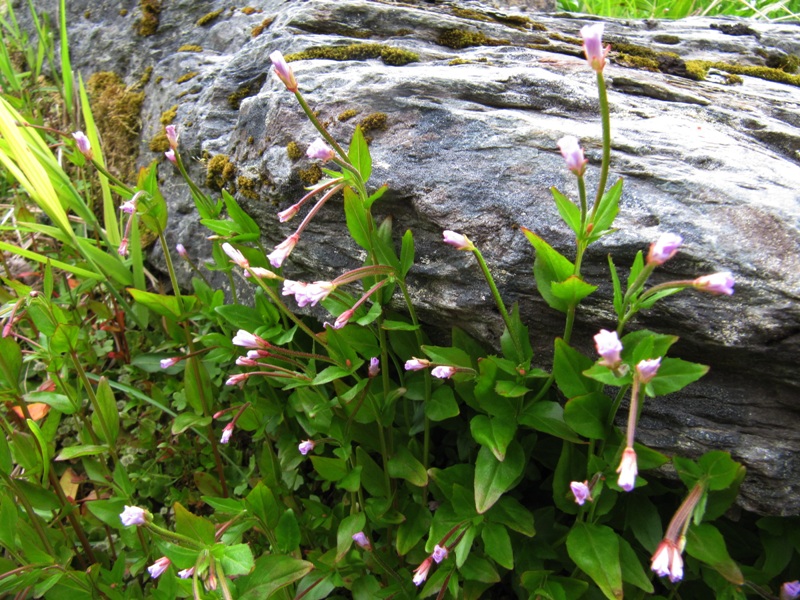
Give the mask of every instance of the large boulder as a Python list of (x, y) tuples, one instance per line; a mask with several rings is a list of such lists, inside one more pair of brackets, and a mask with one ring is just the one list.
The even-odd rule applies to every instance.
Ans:
[[(304, 96), (344, 144), (359, 120), (385, 113), (385, 127), (370, 130), (374, 185), (388, 182), (390, 190), (377, 206), (379, 214), (392, 217), (397, 231), (414, 230), (419, 264), (412, 270), (412, 293), (426, 321), (439, 327), (458, 325), (491, 345), (496, 344), (502, 323), (472, 258), (440, 243), (443, 228), (464, 232), (482, 249), (508, 302), (518, 302), (541, 361), (547, 366), (553, 338), (563, 329), (563, 315), (548, 308), (536, 292), (531, 267), (534, 252), (518, 228), (526, 226), (569, 255), (570, 233), (557, 214), (549, 187), (575, 195), (575, 180), (565, 169), (555, 142), (567, 133), (579, 137), (589, 156), (589, 189), (596, 182), (602, 138), (594, 73), (588, 69), (574, 38), (589, 18), (563, 14), (507, 13), (493, 5), (420, 2), (413, 4), (359, 0), (258, 1), (249, 9), (229, 9), (223, 2), (164, 1), (154, 34), (142, 37), (139, 3), (70, 1), (72, 60), (85, 78), (98, 70), (113, 70), (135, 82), (148, 65), (155, 68), (144, 92), (141, 164), (159, 157), (148, 146), (161, 127), (158, 119), (175, 104), (182, 152), (198, 181), (205, 181), (204, 157), (227, 154), (236, 174), (227, 184), (262, 226), (266, 244), (277, 243), (293, 230), (274, 217), (303, 193), (300, 174), (311, 162), (290, 159), (285, 148), (294, 141), (303, 149), (316, 136), (293, 97), (270, 73), (270, 52), (290, 54), (313, 48), (372, 43), (417, 53), (418, 62), (387, 64), (380, 59), (295, 61), (292, 65)], [(617, 232), (591, 248), (584, 262), (585, 277), (601, 287), (580, 312), (573, 340), (589, 353), (594, 332), (613, 326), (607, 254), (623, 269), (661, 233), (671, 231), (684, 236), (682, 251), (654, 274), (656, 283), (728, 269), (737, 277), (734, 297), (716, 297), (689, 292), (668, 298), (631, 325), (680, 335), (674, 354), (711, 365), (710, 375), (681, 393), (647, 402), (637, 436), (663, 452), (694, 456), (711, 449), (725, 449), (749, 468), (739, 504), (744, 508), (772, 515), (800, 515), (800, 369), (800, 233), (800, 76), (787, 74), (800, 51), (800, 26), (699, 18), (674, 22), (606, 20), (606, 39), (614, 45), (606, 71), (612, 115), (612, 178), (626, 178)], [(296, 277), (328, 278), (358, 263), (362, 256), (345, 234), (341, 202), (333, 201), (313, 221), (285, 268)], [(185, 186), (166, 163), (161, 170), (172, 213), (169, 240), (185, 244), (200, 259), (210, 251)], [(218, 9), (224, 12), (198, 26), (198, 20)], [(200, 52), (178, 51), (185, 43), (202, 47)], [(357, 116), (342, 122), (337, 117), (351, 108)]]

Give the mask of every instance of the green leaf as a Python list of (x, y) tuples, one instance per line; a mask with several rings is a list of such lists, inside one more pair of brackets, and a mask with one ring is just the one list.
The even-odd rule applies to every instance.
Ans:
[(451, 387), (447, 386), (439, 386), (433, 393), (430, 400), (424, 406), (425, 414), (431, 421), (438, 422), (457, 416), (460, 412), (458, 404), (454, 397), (454, 393)]
[(689, 528), (687, 535), (686, 551), (689, 555), (710, 566), (727, 580), (736, 585), (744, 584), (744, 578), (738, 566), (729, 555), (722, 534), (712, 525), (704, 523)]
[(348, 470), (347, 463), (342, 459), (318, 456), (313, 455), (310, 458), (315, 471), (325, 480), (335, 482), (340, 480), (348, 474)]
[(582, 280), (579, 276), (572, 275), (562, 282), (552, 282), (551, 289), (553, 295), (561, 300), (567, 302), (568, 306), (576, 306), (580, 301), (594, 292), (598, 287), (590, 284)]
[(498, 461), (491, 451), (483, 445), (480, 449), (476, 460), (474, 486), (476, 507), (477, 513), (482, 514), (488, 510), (499, 500), (501, 496), (513, 486), (521, 475), (525, 466), (525, 457), (521, 446), (515, 441), (508, 446), (504, 462)]
[(705, 365), (690, 362), (675, 358), (663, 358), (655, 378), (647, 384), (646, 389), (649, 396), (660, 396), (669, 394), (680, 390), (697, 380), (708, 372), (709, 367)]
[(591, 235), (589, 239), (590, 243), (598, 239), (610, 228), (619, 212), (619, 203), (623, 188), (623, 180), (621, 177), (612, 187), (603, 194), (594, 221), (594, 227)]
[(222, 192), (222, 197), (229, 216), (236, 224), (240, 234), (260, 234), (260, 229), (255, 220), (242, 209), (232, 195), (223, 189)]
[(92, 456), (103, 453), (108, 451), (108, 447), (100, 445), (75, 445), (63, 449), (54, 460), (57, 461), (65, 461), (84, 456)]
[(621, 567), (619, 561), (619, 547), (618, 538), (615, 532), (608, 526), (579, 522), (574, 524), (567, 538), (567, 548), (569, 556), (577, 565), (583, 571), (593, 579), (605, 596), (611, 600), (617, 600), (623, 598)]
[(458, 348), (424, 345), (420, 347), (432, 362), (440, 364), (471, 368), (474, 366), (469, 355), (464, 351)]
[(625, 529), (632, 532), (635, 537), (644, 548), (651, 553), (654, 553), (663, 537), (663, 532), (661, 518), (656, 507), (648, 497), (644, 496), (635, 499), (631, 498), (626, 504), (624, 512), (626, 523)]
[(503, 496), (498, 501), (490, 510), (487, 514), (487, 518), (494, 522), (501, 523), (514, 530), (528, 537), (532, 537), (536, 534), (533, 514), (518, 501), (510, 496)]
[(234, 544), (225, 546), (222, 561), (222, 566), (226, 576), (239, 576), (249, 574), (255, 565), (253, 554), (248, 544)]
[(506, 527), (500, 524), (490, 522), (486, 522), (481, 535), (486, 553), (491, 558), (499, 564), (507, 569), (512, 570), (514, 567), (514, 560), (511, 540)]
[(622, 536), (617, 536), (619, 545), (620, 557), (621, 573), (623, 581), (631, 584), (648, 593), (653, 593), (654, 588), (643, 568), (641, 563), (635, 552), (629, 543)]
[(605, 440), (608, 432), (608, 417), (612, 402), (610, 398), (604, 394), (597, 392), (571, 398), (564, 407), (564, 418), (566, 422), (575, 432), (587, 438)]
[(562, 312), (566, 312), (569, 307), (568, 303), (554, 295), (552, 291), (552, 282), (563, 282), (574, 273), (574, 264), (554, 249), (541, 238), (526, 228), (522, 227), (522, 231), (534, 247), (536, 254), (534, 265), (534, 274), (537, 284), (537, 289), (549, 306)]
[(399, 555), (403, 556), (413, 549), (417, 544), (426, 534), (431, 524), (431, 511), (417, 503), (412, 503), (403, 511), (405, 520), (398, 528), (396, 540), (396, 550)]
[(602, 391), (602, 384), (584, 376), (583, 372), (589, 369), (594, 363), (593, 361), (568, 345), (560, 338), (556, 339), (553, 369), (553, 373), (560, 390), (568, 398), (594, 393)]
[[(501, 346), (505, 357), (512, 361), (516, 365), (521, 365), (527, 369), (533, 356), (533, 350), (530, 343), (530, 337), (528, 327), (523, 324), (519, 312), (519, 307), (515, 302), (509, 315), (511, 331), (505, 327), (501, 339)], [(519, 350), (514, 342), (515, 337), (521, 346)]]
[(204, 399), (213, 389), (207, 369), (197, 356), (192, 356), (185, 359), (184, 382), (184, 389), (185, 397), (187, 402), (197, 414), (203, 414)]
[(254, 332), (265, 324), (263, 317), (259, 311), (251, 307), (240, 304), (226, 304), (228, 305), (217, 306), (214, 310), (234, 327), (238, 329), (243, 329), (249, 332)]
[(387, 464), (387, 469), (390, 476), (394, 478), (401, 478), (406, 480), (413, 485), (420, 487), (427, 485), (428, 481), (428, 475), (422, 463), (417, 460), (406, 446), (400, 445), (395, 450), (395, 454), (389, 460)]
[(81, 330), (77, 325), (61, 322), (56, 325), (56, 328), (50, 340), (49, 348), (51, 352), (61, 354), (69, 352), (76, 349)]
[(136, 288), (126, 288), (136, 302), (145, 306), (157, 314), (166, 317), (177, 320), (181, 320), (187, 318), (192, 312), (197, 299), (195, 296), (191, 296), (183, 295), (179, 297), (172, 295), (158, 294), (135, 289)]
[(173, 504), (175, 516), (175, 524), (176, 532), (203, 544), (210, 546), (215, 543), (215, 528), (212, 522), (202, 517), (197, 516), (191, 513), (178, 502)]
[(400, 269), (399, 276), (402, 280), (405, 278), (408, 272), (413, 265), (415, 256), (415, 247), (413, 235), (411, 230), (407, 230), (403, 236), (401, 244), (400, 261)]
[(565, 222), (578, 237), (581, 232), (581, 213), (580, 208), (554, 187), (550, 188), (559, 213)]
[(577, 443), (583, 443), (583, 440), (569, 427), (564, 418), (564, 411), (561, 405), (553, 401), (545, 400), (526, 406), (523, 410), (518, 419), (520, 424), (525, 425), (534, 429), (557, 437), (565, 440)]
[(294, 552), (299, 546), (301, 538), (300, 528), (293, 510), (291, 509), (286, 509), (281, 516), (275, 529), (275, 533), (277, 542), (277, 548), (279, 552), (287, 554)]
[(500, 582), (500, 577), (496, 570), (489, 561), (474, 554), (471, 554), (464, 564), (459, 569), (465, 580), (470, 580), (490, 584)]
[(482, 415), (476, 415), (470, 422), (470, 430), (475, 441), (492, 451), (498, 461), (504, 461), (506, 450), (509, 444), (514, 438), (517, 428), (517, 424), (514, 419), (506, 417), (496, 417), (492, 418)]
[[(131, 271), (122, 261), (119, 255), (115, 253), (108, 253), (101, 249), (85, 238), (78, 238), (77, 243), (81, 251), (94, 265), (104, 275), (111, 278), (120, 285), (125, 286), (130, 286), (133, 282)], [(54, 260), (53, 265), (57, 266)]]
[(391, 320), (386, 320), (381, 323), (381, 328), (385, 330), (394, 331), (415, 331), (419, 329), (419, 325), (414, 325), (414, 324), (401, 321)]
[[(113, 392), (106, 377), (101, 377), (99, 381), (95, 392), (100, 414), (93, 412), (91, 419), (95, 430), (102, 439), (110, 445), (115, 443), (119, 434), (120, 425), (119, 418), (119, 414)], [(111, 438), (106, 440), (106, 430), (108, 430), (108, 434)], [(102, 418), (103, 424), (99, 423)]]
[(615, 265), (610, 254), (608, 256), (608, 261), (613, 287), (613, 305), (618, 319), (622, 319), (624, 310), (623, 303), (623, 295), (619, 278)]
[(612, 370), (605, 366), (598, 363), (593, 363), (589, 369), (584, 370), (582, 374), (587, 377), (594, 380), (610, 386), (621, 387), (629, 384), (633, 381), (630, 372), (622, 376), (617, 376)]
[(255, 567), (250, 574), (241, 578), (236, 582), (240, 600), (263, 600), (270, 597), (277, 591), (301, 579), (315, 568), (312, 563), (287, 556), (270, 554), (259, 557), (255, 562)]
[(199, 415), (192, 412), (184, 413), (177, 416), (174, 421), (171, 430), (172, 435), (178, 435), (190, 428), (195, 427), (205, 427), (211, 423), (212, 419), (210, 416)]
[(741, 465), (732, 459), (729, 453), (722, 451), (710, 451), (702, 456), (696, 461), (705, 473), (707, 490), (716, 491), (727, 489), (735, 480), (739, 473)]
[(19, 377), (21, 372), (22, 362), (22, 353), (20, 347), (14, 338), (10, 336), (0, 338), (0, 389), (4, 389), (14, 391), (18, 391)]
[(366, 521), (366, 515), (362, 512), (360, 512), (346, 517), (340, 522), (337, 533), (337, 552), (335, 561), (338, 562), (344, 557), (351, 547), (353, 543), (352, 535), (363, 531)]
[(245, 499), (245, 504), (248, 511), (258, 518), (267, 529), (273, 529), (276, 527), (281, 514), (284, 508), (276, 499), (271, 490), (260, 481), (253, 490), (249, 493)]
[(371, 175), (372, 163), (368, 145), (365, 139), (360, 125), (358, 125), (353, 134), (348, 154), (351, 164), (358, 170), (361, 175), (363, 182), (367, 182)]
[(13, 462), (10, 448), (6, 436), (0, 436), (0, 470), (6, 474), (10, 474), (13, 467)]
[(64, 414), (74, 414), (80, 408), (74, 404), (68, 396), (54, 392), (31, 392), (24, 396), (25, 401), (31, 403), (37, 402), (46, 404)]

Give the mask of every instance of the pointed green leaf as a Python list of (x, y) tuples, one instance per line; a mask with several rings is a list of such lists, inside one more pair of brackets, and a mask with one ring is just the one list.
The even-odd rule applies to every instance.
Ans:
[[(101, 377), (98, 383), (97, 388), (95, 393), (100, 413), (93, 412), (91, 417), (94, 429), (103, 440), (110, 445), (115, 443), (119, 434), (120, 425), (119, 414), (113, 392), (106, 377)], [(105, 439), (107, 430), (110, 439)], [(99, 423), (102, 418), (103, 424)]]
[(301, 538), (300, 528), (293, 510), (291, 509), (286, 509), (281, 516), (275, 529), (275, 534), (277, 542), (277, 548), (279, 552), (287, 554), (294, 552), (299, 546)]
[(353, 543), (353, 535), (363, 531), (365, 525), (366, 519), (365, 513), (361, 512), (346, 517), (340, 522), (337, 533), (337, 547), (336, 562), (339, 562), (349, 550)]
[(399, 555), (403, 556), (413, 549), (428, 531), (431, 524), (431, 512), (427, 508), (416, 503), (412, 503), (403, 512), (406, 520), (398, 527), (396, 542), (396, 550)]
[(577, 236), (581, 234), (580, 227), (581, 213), (580, 208), (553, 186), (550, 189), (555, 201), (559, 213), (565, 222)]
[(215, 541), (215, 528), (213, 523), (205, 518), (194, 515), (185, 508), (179, 502), (175, 502), (173, 506), (175, 515), (175, 528), (178, 533), (206, 545), (213, 545)]
[(558, 387), (567, 398), (594, 393), (602, 391), (602, 384), (586, 377), (583, 373), (593, 365), (593, 361), (565, 343), (562, 339), (558, 338), (555, 344), (553, 371)]
[(314, 455), (310, 457), (315, 471), (325, 480), (335, 482), (340, 480), (348, 474), (348, 469), (347, 464), (343, 459), (317, 456)]
[(358, 125), (355, 130), (352, 137), (350, 147), (348, 152), (348, 156), (353, 166), (358, 170), (361, 175), (363, 182), (367, 182), (371, 175), (372, 163), (368, 145), (365, 139), (360, 125)]
[(621, 574), (623, 581), (631, 584), (648, 593), (653, 593), (654, 589), (640, 561), (632, 547), (624, 538), (617, 536), (619, 545), (620, 555)]
[(603, 233), (611, 227), (619, 211), (619, 203), (623, 189), (623, 180), (621, 177), (612, 187), (603, 194), (594, 221), (594, 228), (590, 239), (590, 243), (603, 235)]
[(720, 451), (709, 451), (697, 460), (698, 465), (705, 471), (707, 489), (713, 491), (723, 490), (732, 484), (737, 477), (739, 473), (741, 465), (737, 462), (733, 460), (728, 452)]
[(534, 247), (536, 254), (534, 265), (534, 274), (537, 284), (537, 289), (549, 306), (562, 312), (566, 312), (569, 307), (568, 303), (554, 295), (552, 288), (552, 282), (562, 282), (572, 275), (574, 271), (574, 264), (554, 249), (540, 237), (522, 226), (522, 231)]
[(619, 560), (619, 547), (618, 538), (615, 532), (608, 526), (579, 522), (574, 525), (567, 538), (567, 548), (569, 556), (578, 566), (582, 570), (593, 579), (605, 596), (611, 600), (617, 600), (623, 597), (621, 568)]
[(21, 372), (22, 362), (22, 352), (20, 346), (12, 336), (0, 337), (0, 389), (15, 391), (19, 390), (19, 377)]
[(421, 487), (427, 485), (428, 481), (428, 475), (422, 463), (417, 460), (406, 446), (400, 445), (395, 450), (395, 455), (390, 458), (387, 465), (388, 472), (391, 477), (404, 479), (413, 485)]
[(414, 263), (415, 253), (415, 247), (413, 235), (411, 230), (407, 230), (403, 236), (401, 244), (400, 263), (400, 270), (399, 274), (400, 278), (404, 278)]
[(504, 496), (493, 506), (487, 514), (487, 518), (494, 522), (501, 523), (514, 530), (528, 537), (532, 537), (536, 534), (534, 523), (534, 515), (517, 500), (510, 496)]
[(505, 526), (497, 523), (487, 522), (484, 526), (481, 536), (484, 543), (484, 547), (487, 555), (506, 569), (513, 570), (514, 566), (514, 559), (510, 536)]
[(255, 567), (251, 573), (237, 580), (237, 586), (240, 600), (263, 600), (270, 597), (277, 591), (301, 579), (314, 569), (314, 564), (288, 556), (270, 554), (259, 557), (255, 562)]
[(470, 429), (473, 437), (479, 444), (490, 449), (498, 461), (504, 461), (506, 450), (509, 444), (514, 438), (517, 428), (517, 424), (514, 419), (506, 417), (496, 417), (490, 418), (483, 415), (478, 415), (470, 421)]
[(348, 187), (344, 187), (344, 207), (347, 226), (350, 233), (354, 241), (360, 246), (366, 250), (370, 250), (371, 246), (369, 233), (370, 229), (367, 211), (357, 194)]
[(487, 447), (482, 446), (476, 460), (474, 485), (476, 509), (480, 515), (490, 509), (504, 493), (514, 485), (523, 472), (525, 465), (525, 457), (521, 446), (515, 440), (507, 448), (505, 460), (500, 462)]
[(248, 544), (233, 544), (224, 546), (224, 552), (222, 560), (222, 566), (226, 576), (239, 576), (249, 574), (255, 565), (253, 554)]
[(563, 408), (557, 402), (545, 400), (525, 407), (519, 417), (519, 423), (527, 426), (539, 431), (550, 434), (565, 440), (577, 443), (582, 443), (583, 441), (567, 424), (564, 419)]
[(656, 376), (651, 382), (647, 384), (646, 390), (649, 396), (660, 396), (669, 394), (680, 390), (697, 380), (708, 372), (709, 367), (705, 365), (690, 362), (674, 358), (663, 358)]
[(610, 398), (604, 394), (597, 392), (571, 398), (564, 407), (564, 418), (567, 424), (577, 433), (591, 439), (605, 439), (608, 431), (608, 417), (612, 402)]
[(738, 566), (729, 555), (722, 534), (712, 525), (704, 523), (689, 528), (687, 535), (686, 553), (693, 557), (710, 566), (731, 583), (741, 586), (744, 582), (744, 578)]
[(431, 421), (438, 422), (457, 416), (460, 412), (459, 407), (454, 395), (453, 389), (448, 386), (439, 386), (433, 393), (430, 400), (424, 406), (425, 414)]
[(551, 289), (553, 295), (561, 300), (567, 302), (569, 306), (575, 306), (583, 299), (593, 293), (598, 287), (585, 282), (578, 276), (572, 275), (562, 282), (552, 282)]

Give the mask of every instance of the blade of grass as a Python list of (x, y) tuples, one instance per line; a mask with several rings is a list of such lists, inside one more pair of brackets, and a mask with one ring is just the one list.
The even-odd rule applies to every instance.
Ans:
[(62, 86), (63, 97), (66, 107), (67, 113), (74, 121), (74, 103), (73, 105), (74, 85), (73, 74), (70, 59), (66, 18), (66, 0), (60, 0), (59, 7), (59, 23), (60, 45), (61, 70), (63, 79)]
[(21, 248), (12, 244), (0, 241), (0, 249), (33, 261), (46, 264), (49, 260), (53, 267), (66, 271), (85, 278), (101, 281), (105, 278), (103, 275), (89, 271), (85, 269), (59, 261), (32, 251)]

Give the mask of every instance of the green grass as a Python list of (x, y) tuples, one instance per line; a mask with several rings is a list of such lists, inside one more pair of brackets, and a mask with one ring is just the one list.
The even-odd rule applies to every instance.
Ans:
[(562, 10), (622, 18), (654, 18), (677, 19), (689, 16), (713, 16), (726, 15), (761, 19), (775, 22), (779, 21), (800, 20), (800, 0), (559, 0), (558, 6)]

